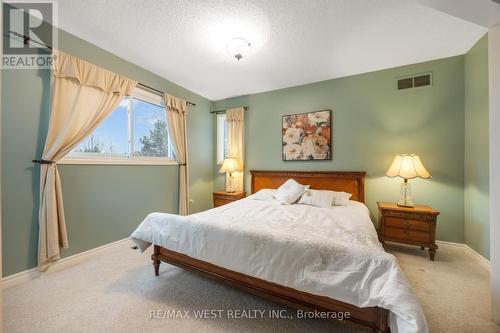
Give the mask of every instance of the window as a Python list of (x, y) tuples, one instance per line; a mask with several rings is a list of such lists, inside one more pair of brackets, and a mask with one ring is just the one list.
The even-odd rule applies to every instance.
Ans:
[(228, 152), (227, 135), (227, 119), (225, 114), (218, 114), (217, 117), (217, 164), (222, 164)]
[(166, 114), (163, 104), (163, 97), (144, 89), (136, 88), (131, 97), (124, 98), (120, 104), (96, 130), (61, 160), (61, 164), (175, 164), (174, 153), (169, 139), (166, 118)]

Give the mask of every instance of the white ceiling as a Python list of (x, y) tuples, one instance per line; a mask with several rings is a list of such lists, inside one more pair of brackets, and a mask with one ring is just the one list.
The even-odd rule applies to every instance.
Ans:
[(500, 0), (416, 0), (421, 4), (449, 14), (486, 27), (492, 27), (500, 23)]
[[(423, 5), (413, 0), (232, 0), (65, 0), (59, 2), (59, 25), (62, 29), (201, 95), (213, 100), (271, 90), (462, 54), (468, 51), (473, 44), (487, 32), (485, 28)], [(230, 58), (225, 49), (226, 42), (235, 37), (243, 37), (250, 41), (253, 49), (249, 55), (238, 62)]]

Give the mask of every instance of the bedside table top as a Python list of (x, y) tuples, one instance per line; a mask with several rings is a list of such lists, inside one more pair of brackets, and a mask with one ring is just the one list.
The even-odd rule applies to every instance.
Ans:
[(416, 205), (413, 207), (402, 207), (397, 205), (397, 203), (391, 202), (377, 202), (379, 209), (384, 210), (392, 210), (396, 211), (413, 212), (422, 213), (435, 215), (439, 215), (440, 213), (432, 208), (432, 207), (424, 205)]
[(229, 192), (223, 191), (215, 191), (214, 190), (213, 195), (217, 195), (232, 196), (238, 197), (246, 194), (246, 192), (242, 191)]

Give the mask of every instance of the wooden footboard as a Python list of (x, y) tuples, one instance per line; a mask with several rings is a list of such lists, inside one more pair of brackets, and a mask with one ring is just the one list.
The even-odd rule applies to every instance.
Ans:
[(372, 332), (385, 333), (390, 332), (388, 326), (388, 310), (377, 307), (362, 308), (326, 297), (310, 294), (260, 279), (226, 269), (188, 256), (177, 252), (172, 251), (154, 244), (154, 252), (152, 257), (155, 275), (159, 276), (159, 268), (161, 261), (186, 269), (200, 273), (210, 278), (220, 280), (230, 285), (241, 288), (249, 292), (285, 305), (291, 307), (311, 311), (338, 312), (349, 313), (349, 318), (344, 319), (372, 330)]

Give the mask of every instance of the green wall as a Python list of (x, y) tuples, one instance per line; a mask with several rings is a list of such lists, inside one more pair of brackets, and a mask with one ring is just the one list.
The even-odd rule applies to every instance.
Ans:
[(488, 38), (486, 34), (465, 56), (465, 186), (464, 190), (465, 202), (465, 243), (488, 259), (490, 254), (489, 215), (489, 139), (488, 123), (489, 119), (488, 58)]
[[(50, 74), (49, 70), (2, 70), (2, 132), (2, 221), (3, 273), (6, 276), (37, 266), (37, 223), (39, 176), (39, 167), (30, 161), (41, 156), (47, 130), (49, 112)], [(64, 257), (127, 237), (147, 214), (153, 211), (177, 213), (178, 195), (178, 166), (126, 166), (60, 165), (69, 242), (69, 249), (63, 251)], [(196, 103), (197, 107), (188, 107), (188, 132), (190, 192), (193, 202), (191, 212), (204, 210), (211, 207), (211, 192), (213, 188), (213, 169), (205, 167), (213, 160), (212, 118), (209, 112), (211, 105), (210, 101), (80, 39), (63, 31), (59, 31), (59, 46), (61, 50), (128, 77)]]
[[(430, 205), (441, 212), (437, 227), (437, 238), (444, 241), (464, 242), (464, 69), (464, 55), (449, 58), (289, 88), (213, 102), (213, 109), (223, 109), (238, 106), (251, 106), (245, 117), (245, 170), (258, 169), (309, 170), (358, 170), (367, 171), (366, 190), (366, 201), (375, 222), (377, 218), (376, 201), (383, 200), (398, 201), (400, 179), (389, 179), (383, 175), (397, 153), (419, 153), (424, 164), (433, 176), (430, 180), (411, 180), (414, 202)], [(281, 115), (327, 109), (333, 109), (333, 161), (285, 162), (281, 160)], [(396, 90), (396, 78), (407, 75), (432, 72), (434, 82), (433, 86), (401, 91)], [(224, 178), (214, 168), (215, 189), (224, 188)], [(249, 190), (247, 174), (246, 181)]]

